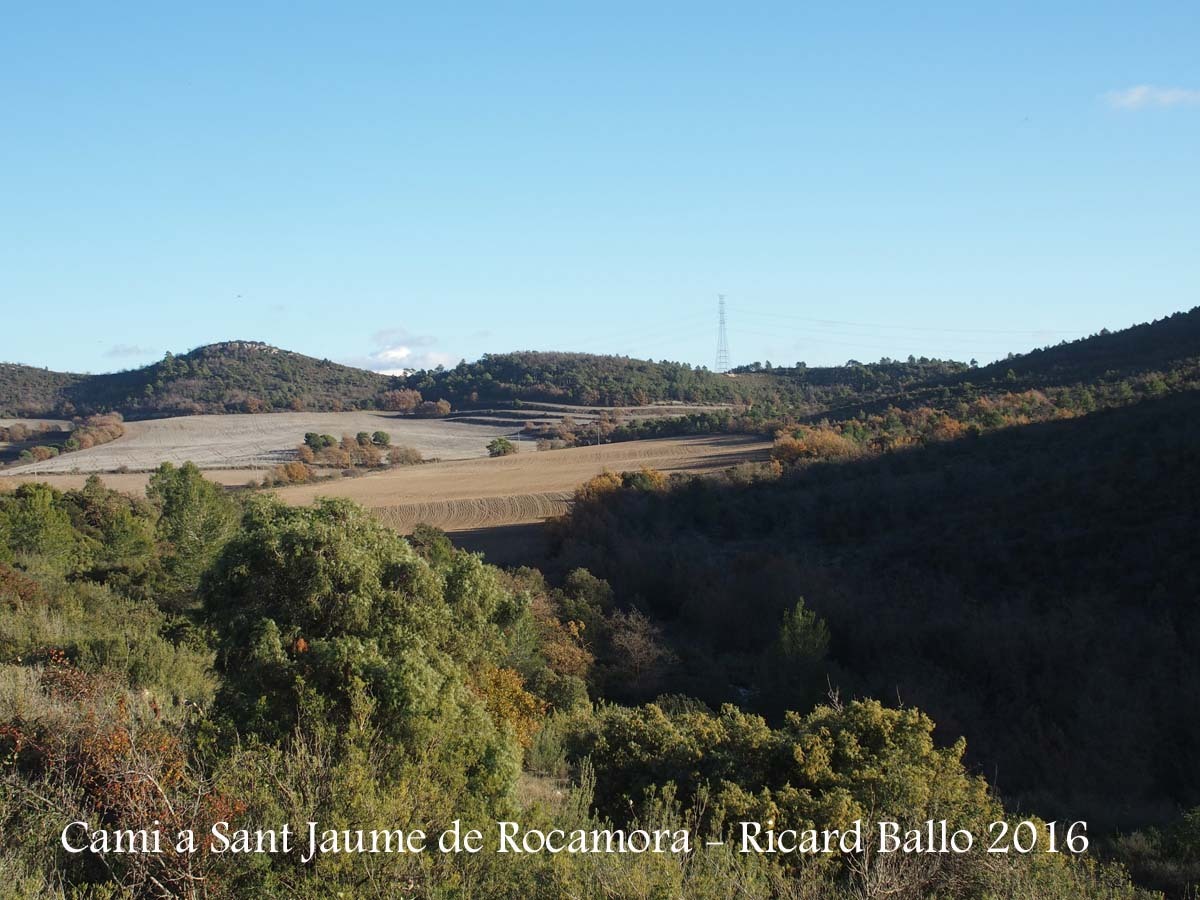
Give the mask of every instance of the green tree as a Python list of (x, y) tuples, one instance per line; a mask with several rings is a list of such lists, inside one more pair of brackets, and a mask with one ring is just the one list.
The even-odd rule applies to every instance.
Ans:
[(807, 607), (801, 597), (792, 609), (785, 611), (776, 641), (763, 657), (760, 674), (765, 699), (764, 708), (772, 712), (808, 707), (822, 694), (824, 667), (830, 640), (829, 630), (824, 620)]
[(151, 574), (157, 555), (155, 540), (156, 511), (149, 502), (106, 488), (99, 476), (91, 475), (81, 489), (67, 492), (64, 496), (64, 503), (75, 529), (88, 543), (91, 548), (88, 577), (127, 590), (137, 588), (139, 593)]
[(86, 546), (73, 527), (64, 505), (61, 492), (43, 483), (21, 484), (13, 494), (3, 499), (3, 506), (9, 525), (9, 545), (14, 555), (25, 567), (67, 573), (84, 564), (87, 557)]
[(170, 463), (163, 463), (150, 478), (146, 494), (159, 511), (156, 535), (162, 547), (162, 590), (160, 604), (168, 608), (184, 608), (194, 603), (202, 574), (210, 567), (237, 526), (237, 507), (220, 486), (203, 478), (196, 464), (188, 462), (177, 468)]
[(218, 668), (225, 678), (218, 706), (241, 731), (276, 743), (286, 738), (304, 716), (326, 722), (343, 735), (356, 726), (356, 698), (370, 697), (370, 722), (387, 748), (386, 774), (392, 778), (406, 766), (419, 765), (446, 786), (489, 801), (504, 802), (514, 784), (519, 765), (515, 735), (496, 726), (478, 696), (470, 690), (466, 664), (503, 651), (498, 639), (503, 596), (491, 571), (470, 554), (460, 554), (443, 580), (404, 540), (348, 500), (322, 500), (307, 508), (288, 507), (272, 497), (255, 497), (247, 505), (240, 533), (229, 543), (204, 587), (205, 611), (218, 636)]

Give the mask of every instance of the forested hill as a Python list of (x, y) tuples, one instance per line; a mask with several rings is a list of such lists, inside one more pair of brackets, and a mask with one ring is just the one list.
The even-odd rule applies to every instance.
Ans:
[(210, 413), (261, 412), (287, 410), (334, 410), (373, 407), (394, 381), (391, 377), (279, 349), (259, 342), (231, 341), (201, 347), (179, 356), (167, 355), (164, 359), (147, 366), (122, 372), (94, 375), (55, 373), (27, 366), (0, 365), (0, 415), (77, 415), (116, 411), (133, 418)]
[(1054, 386), (1136, 375), (1150, 371), (1171, 372), (1182, 363), (1200, 358), (1200, 306), (1153, 322), (1136, 325), (1116, 332), (1103, 331), (1090, 337), (1037, 350), (994, 363), (964, 376), (976, 381), (1003, 377), (1023, 387), (1037, 385)]
[(449, 370), (423, 370), (408, 377), (407, 387), (448, 399), (455, 407), (522, 400), (608, 406), (633, 406), (665, 401), (681, 401), (695, 403), (728, 403), (740, 400), (736, 381), (701, 368), (674, 362), (633, 359), (628, 357), (574, 353), (528, 351), (485, 355), (474, 363), (463, 363)]

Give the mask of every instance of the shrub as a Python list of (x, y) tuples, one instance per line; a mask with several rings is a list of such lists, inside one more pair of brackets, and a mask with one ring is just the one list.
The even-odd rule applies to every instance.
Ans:
[(326, 448), (335, 446), (338, 442), (332, 435), (309, 432), (305, 434), (304, 441), (306, 445), (316, 452), (318, 452)]
[(399, 412), (411, 413), (422, 403), (420, 391), (405, 389), (400, 390), (391, 390), (381, 393), (378, 404), (380, 409)]
[(423, 457), (419, 450), (406, 446), (391, 447), (388, 451), (387, 458), (390, 464), (395, 465), (412, 465), (422, 463)]
[(415, 416), (426, 418), (443, 417), (449, 414), (451, 410), (451, 406), (449, 402), (444, 400), (439, 400), (435, 402), (426, 401), (419, 404), (414, 411)]
[(487, 444), (487, 449), (490, 457), (498, 457), (510, 455), (516, 453), (517, 449), (515, 445), (505, 437), (497, 437)]

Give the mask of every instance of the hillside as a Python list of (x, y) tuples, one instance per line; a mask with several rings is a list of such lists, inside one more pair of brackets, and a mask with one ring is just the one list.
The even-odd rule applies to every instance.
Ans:
[(11, 363), (0, 363), (0, 417), (51, 416), (61, 410), (65, 391), (85, 378), (85, 376)]
[(279, 349), (259, 342), (231, 341), (200, 347), (180, 356), (167, 355), (163, 360), (129, 371), (95, 375), (52, 373), (23, 366), (0, 366), (0, 413), (30, 415), (82, 415), (116, 410), (129, 418), (148, 418), (205, 413), (263, 412), (281, 410), (333, 411), (373, 408), (380, 394), (393, 384), (390, 377)]
[(522, 400), (606, 406), (644, 405), (653, 402), (672, 401), (726, 403), (740, 400), (735, 382), (716, 374), (681, 363), (648, 361), (619, 356), (527, 351), (501, 354), (487, 354), (474, 363), (462, 363), (450, 370), (424, 370), (407, 377), (406, 387), (447, 398), (454, 406)]
[(815, 463), (775, 478), (657, 483), (652, 479), (627, 479), (625, 488), (593, 491), (575, 507), (560, 536), (559, 567), (588, 567), (670, 630), (682, 662), (661, 690), (689, 689), (711, 703), (745, 697), (768, 714), (780, 709), (769, 671), (760, 668), (786, 612), (801, 598), (830, 625), (830, 653), (802, 687), (792, 685), (787, 696), (822, 695), (829, 679), (848, 696), (887, 696), (931, 711), (946, 741), (965, 734), (970, 758), (1019, 807), (1125, 826), (1169, 818), (1177, 808), (1200, 803), (1200, 780), (1186, 762), (1200, 753), (1200, 730), (1191, 711), (1200, 703), (1200, 610), (1193, 548), (1200, 523), (1200, 390), (1068, 420), (1040, 423), (848, 462)]

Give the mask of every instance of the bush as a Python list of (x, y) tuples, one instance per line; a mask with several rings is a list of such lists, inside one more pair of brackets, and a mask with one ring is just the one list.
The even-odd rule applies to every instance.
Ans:
[(316, 453), (326, 448), (335, 446), (338, 442), (332, 435), (313, 432), (309, 432), (305, 434), (304, 443)]
[(414, 465), (423, 462), (423, 457), (419, 450), (406, 446), (397, 446), (389, 449), (387, 456), (388, 462), (393, 465)]
[(439, 400), (435, 402), (426, 401), (419, 404), (414, 411), (414, 415), (424, 418), (443, 417), (449, 414), (451, 410), (451, 406), (449, 402), (444, 400)]
[(517, 449), (515, 445), (505, 437), (497, 437), (487, 444), (487, 449), (490, 457), (498, 457), (510, 455), (516, 453)]

